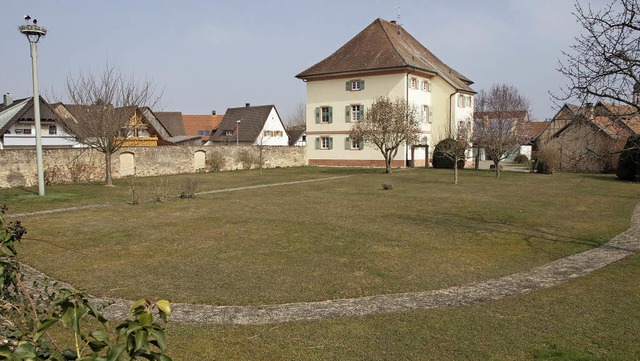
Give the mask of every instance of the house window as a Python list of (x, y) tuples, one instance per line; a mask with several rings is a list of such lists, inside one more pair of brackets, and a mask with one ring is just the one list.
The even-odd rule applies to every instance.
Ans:
[(465, 123), (464, 121), (460, 121), (459, 124), (458, 134), (460, 139), (465, 139), (466, 137), (466, 132)]
[(432, 116), (430, 108), (428, 105), (424, 105), (423, 107), (424, 119), (425, 119), (427, 123), (431, 123), (431, 116)]
[(466, 96), (465, 99), (466, 103), (466, 107), (470, 107), (472, 106), (471, 101), (472, 100), (471, 96)]
[(321, 107), (321, 122), (324, 123), (330, 123), (331, 121), (332, 116), (331, 107)]
[(57, 129), (56, 125), (50, 125), (48, 126), (49, 134), (50, 135), (56, 135), (57, 133)]
[(424, 91), (428, 90), (427, 89), (427, 82), (425, 81), (420, 81), (421, 90)]
[(25, 128), (22, 130), (22, 134), (29, 135), (33, 134), (32, 133), (32, 132), (31, 128)]
[(198, 135), (203, 136), (207, 136), (211, 134), (211, 131), (205, 130), (199, 130), (197, 133)]
[(417, 79), (412, 77), (410, 80), (410, 88), (415, 89), (417, 88)]
[(351, 120), (354, 121), (358, 121), (362, 120), (363, 116), (363, 106), (361, 105), (351, 105)]
[(232, 136), (233, 134), (233, 130), (224, 130), (223, 135), (226, 136)]
[(316, 148), (315, 146), (316, 149), (325, 150), (329, 150), (333, 148), (333, 141), (332, 137), (318, 137), (315, 142)]
[(347, 91), (357, 91), (364, 90), (364, 80), (358, 79), (360, 80), (351, 80), (346, 82), (346, 87), (345, 87)]
[(363, 148), (364, 142), (360, 139), (353, 139), (349, 137), (345, 137), (345, 150), (362, 150)]
[(16, 128), (15, 130), (15, 134), (22, 134), (22, 129), (20, 129)]

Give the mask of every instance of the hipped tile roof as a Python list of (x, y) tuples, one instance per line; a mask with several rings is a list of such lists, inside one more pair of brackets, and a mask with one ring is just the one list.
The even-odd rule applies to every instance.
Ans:
[(295, 76), (301, 79), (309, 79), (315, 77), (345, 74), (357, 72), (379, 71), (396, 69), (401, 70), (411, 69), (439, 75), (457, 90), (476, 93), (470, 86), (473, 82), (444, 63), (419, 42), (400, 25), (378, 18), (330, 56)]

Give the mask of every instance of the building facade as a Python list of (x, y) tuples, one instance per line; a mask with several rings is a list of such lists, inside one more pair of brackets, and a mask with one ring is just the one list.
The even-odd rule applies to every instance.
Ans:
[(369, 107), (379, 96), (405, 100), (408, 106), (415, 108), (419, 117), (421, 130), (418, 143), (404, 145), (392, 163), (393, 166), (403, 166), (411, 164), (421, 166), (428, 162), (434, 146), (441, 140), (447, 137), (457, 138), (463, 135), (468, 136), (472, 130), (474, 91), (470, 86), (472, 81), (444, 64), (397, 23), (377, 19), (370, 25), (330, 56), (295, 76), (306, 82), (307, 102), (307, 118), (306, 127), (309, 165), (354, 166), (384, 166), (384, 160), (379, 150), (375, 147), (348, 138), (353, 123), (363, 120)]

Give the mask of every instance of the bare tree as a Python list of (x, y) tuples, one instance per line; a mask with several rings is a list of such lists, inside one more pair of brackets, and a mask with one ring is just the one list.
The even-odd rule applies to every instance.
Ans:
[(558, 100), (565, 101), (576, 99), (582, 104), (593, 103), (597, 100), (608, 100), (614, 103), (629, 105), (629, 116), (640, 113), (640, 104), (636, 95), (640, 81), (640, 5), (638, 0), (613, 0), (601, 10), (596, 10), (576, 0), (574, 5), (575, 9), (573, 14), (583, 30), (568, 51), (563, 53), (564, 60), (560, 61), (558, 71), (568, 79), (569, 84), (562, 89), (562, 94), (553, 96)]
[(397, 154), (400, 145), (405, 144), (411, 144), (417, 141), (420, 130), (416, 109), (408, 105), (405, 100), (399, 98), (393, 101), (387, 97), (379, 97), (373, 103), (366, 112), (363, 120), (355, 123), (352, 128), (350, 134), (350, 139), (359, 139), (365, 142), (374, 144), (380, 151), (385, 159), (386, 173), (391, 173), (391, 163)]
[(293, 109), (289, 112), (285, 122), (287, 129), (304, 129), (306, 126), (306, 104), (303, 102), (299, 102), (295, 104)]
[[(459, 174), (458, 170), (464, 163), (466, 159), (465, 153), (468, 147), (468, 141), (463, 138), (456, 139), (452, 136), (449, 133), (446, 138), (437, 143), (434, 149), (433, 162), (433, 168), (454, 168), (454, 184), (458, 184)], [(462, 162), (462, 165), (458, 164)]]
[(111, 159), (112, 155), (123, 145), (132, 130), (126, 126), (138, 107), (158, 105), (160, 97), (149, 80), (139, 80), (133, 76), (126, 76), (115, 66), (107, 63), (104, 68), (98, 72), (79, 73), (75, 76), (68, 75), (65, 82), (66, 97), (71, 106), (79, 106), (75, 115), (80, 115), (72, 125), (74, 134), (79, 142), (104, 154), (105, 158), (105, 182), (107, 186), (112, 186)]
[(521, 95), (517, 88), (506, 84), (493, 84), (487, 93), (483, 90), (476, 95), (474, 114), (474, 122), (473, 139), (477, 145), (485, 149), (485, 153), (492, 159), (495, 168), (496, 178), (500, 176), (499, 162), (517, 150), (527, 139), (525, 126), (528, 116), (529, 103), (528, 99)]

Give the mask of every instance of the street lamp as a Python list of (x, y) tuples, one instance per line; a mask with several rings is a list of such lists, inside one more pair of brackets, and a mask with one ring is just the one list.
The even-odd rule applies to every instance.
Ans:
[(31, 17), (27, 15), (23, 18), (27, 21), (27, 25), (23, 25), (19, 27), (19, 31), (27, 37), (30, 44), (30, 48), (32, 63), (33, 95), (33, 102), (35, 127), (38, 183), (39, 196), (45, 196), (43, 163), (42, 144), (42, 135), (40, 117), (40, 109), (38, 85), (37, 74), (37, 44), (41, 37), (45, 36), (47, 31), (46, 28), (37, 25), (37, 20), (33, 19), (31, 24), (28, 23)]
[(236, 144), (238, 147), (239, 143), (239, 128), (241, 121), (242, 120), (237, 120), (236, 138)]

